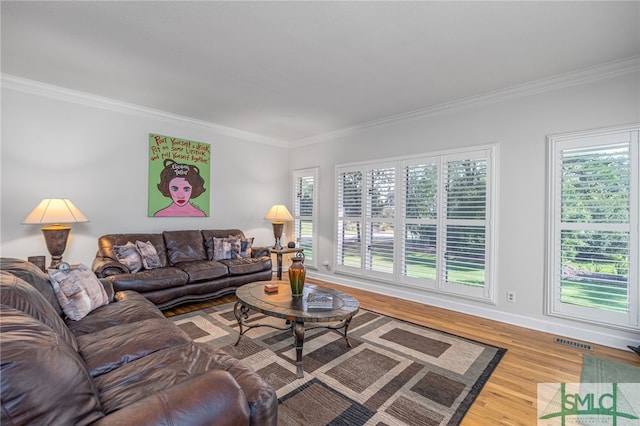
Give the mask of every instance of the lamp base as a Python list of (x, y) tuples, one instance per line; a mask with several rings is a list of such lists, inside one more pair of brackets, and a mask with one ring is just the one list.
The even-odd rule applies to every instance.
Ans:
[(280, 250), (283, 248), (280, 242), (281, 236), (283, 231), (284, 223), (282, 222), (273, 222), (272, 224), (273, 228), (275, 243), (273, 247), (273, 249)]
[(283, 245), (282, 247), (279, 236), (278, 238), (276, 238), (275, 244), (272, 249), (281, 250), (283, 249)]
[(51, 269), (57, 268), (55, 267), (62, 262), (62, 256), (66, 248), (68, 237), (71, 227), (59, 225), (53, 225), (42, 228), (43, 233), (48, 250), (51, 255), (51, 263), (49, 267)]

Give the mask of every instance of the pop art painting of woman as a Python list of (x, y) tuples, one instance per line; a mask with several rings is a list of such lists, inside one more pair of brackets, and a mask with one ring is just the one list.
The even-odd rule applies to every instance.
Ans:
[(149, 194), (148, 217), (209, 217), (209, 194), (207, 190), (210, 172), (210, 145), (204, 143), (153, 134), (149, 134)]
[(199, 169), (195, 165), (180, 164), (172, 160), (168, 159), (164, 161), (164, 168), (160, 176), (160, 183), (158, 183), (158, 190), (166, 197), (171, 199), (171, 204), (155, 213), (153, 217), (169, 217), (184, 216), (205, 217), (206, 215), (202, 210), (191, 203), (190, 200), (196, 198), (206, 191), (204, 187), (204, 180), (200, 175)]

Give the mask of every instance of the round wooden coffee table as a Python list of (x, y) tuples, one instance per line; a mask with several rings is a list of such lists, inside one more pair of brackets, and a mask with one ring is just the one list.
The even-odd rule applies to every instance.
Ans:
[[(343, 336), (348, 346), (351, 347), (347, 334), (349, 325), (353, 317), (359, 310), (359, 303), (357, 299), (340, 291), (312, 284), (305, 283), (303, 296), (293, 297), (291, 293), (290, 284), (284, 281), (261, 281), (243, 285), (236, 290), (237, 301), (234, 308), (234, 313), (239, 325), (239, 336), (235, 345), (238, 345), (243, 334), (253, 328), (264, 326), (280, 330), (291, 330), (293, 334), (296, 350), (297, 377), (302, 378), (304, 374), (303, 370), (302, 357), (305, 330), (324, 328), (334, 330)], [(282, 327), (275, 326), (270, 324), (248, 324), (247, 320), (251, 310), (286, 320), (286, 325)], [(333, 307), (324, 309), (309, 309), (307, 299), (310, 293), (318, 293), (331, 294), (333, 298)], [(273, 293), (265, 292), (266, 283), (278, 285), (278, 291)], [(338, 323), (334, 324), (305, 326), (305, 323)]]

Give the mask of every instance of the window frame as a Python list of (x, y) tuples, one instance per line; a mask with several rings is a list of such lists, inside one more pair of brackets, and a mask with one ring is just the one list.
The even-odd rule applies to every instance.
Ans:
[[(640, 151), (639, 146), (640, 124), (599, 129), (547, 136), (548, 151), (547, 228), (547, 254), (545, 308), (545, 313), (550, 316), (560, 317), (617, 329), (636, 331), (640, 329), (640, 288), (639, 279), (640, 257), (640, 218)], [(563, 230), (580, 230), (591, 231), (620, 231), (629, 233), (628, 310), (626, 314), (607, 310), (570, 304), (561, 301), (562, 278), (560, 273), (562, 266), (561, 234)], [(586, 222), (582, 223), (562, 222), (562, 157), (564, 150), (580, 148), (593, 148), (611, 146), (621, 143), (625, 139), (629, 141), (630, 174), (629, 179), (629, 219), (628, 224)]]

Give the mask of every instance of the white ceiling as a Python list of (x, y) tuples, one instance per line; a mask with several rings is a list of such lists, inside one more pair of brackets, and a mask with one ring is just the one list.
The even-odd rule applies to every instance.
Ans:
[(2, 73), (89, 93), (205, 121), (293, 144), (329, 133), (559, 75), (626, 58), (640, 56), (640, 1), (443, 2), (427, 1), (345, 2), (143, 1), (139, 2), (47, 1), (1, 1)]

